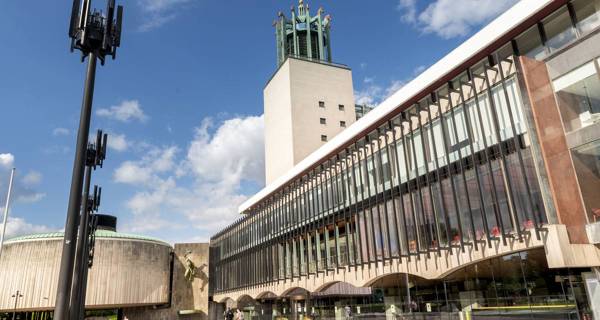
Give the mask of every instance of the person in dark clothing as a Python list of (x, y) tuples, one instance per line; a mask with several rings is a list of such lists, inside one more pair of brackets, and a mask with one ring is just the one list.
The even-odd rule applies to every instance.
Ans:
[(225, 312), (224, 311), (224, 316), (225, 320), (233, 320), (234, 316), (234, 314), (230, 307), (229, 306)]

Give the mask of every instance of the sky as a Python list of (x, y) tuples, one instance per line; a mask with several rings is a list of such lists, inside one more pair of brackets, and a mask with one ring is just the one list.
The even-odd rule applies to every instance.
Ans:
[[(240, 216), (236, 207), (264, 186), (263, 87), (276, 69), (276, 53), (273, 23), (279, 10), (288, 15), (296, 0), (264, 0), (236, 1), (199, 0), (118, 0), (125, 8), (122, 42), (115, 61), (108, 59), (103, 67), (98, 65), (90, 137), (99, 129), (109, 133), (108, 154), (103, 166), (93, 173), (91, 182), (103, 188), (100, 212), (118, 216), (118, 231), (156, 237), (171, 243), (204, 241)], [(64, 1), (1, 1), (0, 22), (0, 202), (4, 204), (11, 167), (17, 168), (12, 206), (7, 226), (7, 237), (25, 234), (60, 230), (64, 228), (86, 64), (81, 62), (81, 54), (69, 52), (68, 25), (71, 3)], [(332, 61), (348, 65), (352, 69), (356, 102), (376, 105), (446, 54), (518, 0), (382, 0), (378, 1), (340, 0), (308, 0), (312, 13), (322, 6), (332, 17)], [(101, 10), (106, 1), (95, 0), (94, 4)]]

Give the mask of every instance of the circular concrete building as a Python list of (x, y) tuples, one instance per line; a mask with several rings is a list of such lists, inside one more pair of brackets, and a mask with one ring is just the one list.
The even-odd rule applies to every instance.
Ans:
[[(94, 262), (89, 272), (86, 309), (109, 310), (150, 306), (155, 307), (169, 304), (170, 282), (173, 249), (169, 244), (156, 239), (117, 232), (112, 228), (99, 228), (96, 234)], [(23, 236), (10, 239), (5, 242), (0, 265), (0, 315), (15, 312), (33, 312), (37, 313), (54, 310), (62, 246), (63, 232), (56, 232)]]

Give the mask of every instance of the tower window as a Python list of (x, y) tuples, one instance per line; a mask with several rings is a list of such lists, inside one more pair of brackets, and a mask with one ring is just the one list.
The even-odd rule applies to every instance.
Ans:
[(319, 106), (319, 107), (324, 108), (325, 108), (325, 102), (324, 101), (320, 101), (318, 102)]
[(340, 127), (346, 127), (346, 122), (344, 121), (340, 121)]
[(321, 135), (321, 141), (327, 141), (327, 135)]
[(344, 111), (345, 109), (344, 105), (340, 104), (339, 106), (338, 104), (339, 111)]
[(320, 118), (320, 124), (326, 124), (326, 118)]

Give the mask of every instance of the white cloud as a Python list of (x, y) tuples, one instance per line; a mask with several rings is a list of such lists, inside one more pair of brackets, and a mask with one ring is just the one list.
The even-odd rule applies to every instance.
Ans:
[(236, 118), (224, 121), (212, 136), (207, 132), (211, 125), (210, 120), (205, 120), (200, 127), (196, 129), (196, 135), (189, 148), (187, 158), (192, 170), (200, 177), (211, 180), (220, 180), (231, 179), (237, 183), (243, 178), (250, 179), (260, 184), (264, 184), (264, 120), (262, 116), (254, 117)]
[(425, 33), (433, 33), (443, 38), (447, 39), (459, 36), (466, 36), (471, 32), (472, 28), (483, 24), (491, 20), (515, 4), (519, 0), (436, 0), (428, 5), (423, 11), (419, 12), (415, 0), (399, 0), (398, 9), (402, 12), (402, 20), (415, 26), (420, 29)]
[(373, 106), (376, 106), (399, 90), (414, 78), (424, 71), (427, 67), (423, 65), (420, 65), (413, 70), (411, 76), (401, 80), (392, 80), (385, 86), (378, 84), (374, 77), (365, 77), (363, 80), (364, 86), (354, 92), (356, 104), (365, 104)]
[(114, 173), (114, 180), (119, 183), (132, 184), (146, 184), (150, 182), (152, 178), (152, 172), (148, 168), (141, 166), (134, 162), (130, 161), (126, 161), (117, 168)]
[(144, 13), (144, 17), (145, 19), (139, 28), (139, 31), (144, 32), (152, 30), (159, 27), (176, 18), (178, 12), (181, 6), (194, 1), (195, 0), (137, 0), (138, 5)]
[(174, 168), (176, 152), (178, 152), (178, 148), (174, 146), (158, 148), (160, 147), (149, 146), (150, 150), (138, 161), (124, 161), (115, 171), (113, 177), (115, 182), (134, 185), (148, 185), (160, 183), (160, 179), (159, 174), (166, 172)]
[(372, 78), (365, 78), (364, 84), (365, 82), (366, 86), (361, 89), (355, 91), (355, 100), (357, 104), (365, 104), (373, 106), (377, 105), (390, 96), (402, 87), (407, 82), (400, 80), (394, 80), (390, 82), (386, 87), (382, 86), (374, 82)]
[(123, 122), (129, 122), (132, 120), (137, 120), (141, 122), (145, 122), (148, 118), (140, 106), (139, 101), (135, 100), (124, 100), (118, 105), (107, 108), (102, 108), (95, 112), (98, 116), (105, 117)]
[[(48, 227), (43, 225), (37, 225), (29, 223), (23, 219), (18, 217), (9, 217), (7, 221), (5, 239), (11, 238), (16, 236), (55, 231)], [(1, 230), (3, 225), (0, 220), (0, 228)]]
[(151, 148), (138, 160), (125, 162), (115, 171), (114, 178), (116, 182), (136, 185), (139, 189), (126, 201), (125, 206), (133, 213), (134, 219), (128, 223), (126, 229), (133, 232), (152, 231), (167, 228), (176, 229), (182, 227), (175, 218), (189, 222), (198, 229), (198, 237), (204, 240), (221, 228), (238, 218), (237, 207), (248, 198), (241, 189), (242, 184), (249, 182), (262, 186), (264, 182), (264, 159), (263, 116), (251, 116), (229, 119), (215, 126), (209, 118), (202, 121), (187, 149), (186, 155), (177, 161), (178, 147)]
[(427, 66), (424, 65), (421, 65), (417, 66), (414, 70), (414, 72), (413, 72), (415, 76), (417, 76), (427, 69)]
[(143, 10), (150, 12), (164, 11), (172, 8), (178, 5), (192, 1), (190, 0), (138, 0), (138, 5), (142, 7)]
[(10, 153), (0, 153), (0, 166), (7, 168), (12, 168), (14, 164), (14, 156)]
[(129, 142), (127, 140), (125, 135), (123, 134), (117, 134), (113, 133), (108, 135), (108, 143), (107, 147), (113, 150), (121, 152), (127, 150), (129, 146)]
[(416, 5), (416, 0), (399, 0), (398, 9), (402, 11), (403, 13), (401, 17), (404, 22), (413, 23), (417, 22), (416, 21), (417, 10)]
[(70, 131), (70, 130), (66, 128), (59, 127), (54, 129), (53, 130), (52, 134), (55, 136), (64, 136), (69, 135)]
[(36, 171), (29, 171), (22, 179), (23, 184), (26, 186), (35, 186), (40, 184), (42, 180), (42, 174)]
[[(46, 194), (35, 190), (35, 187), (42, 181), (42, 176), (39, 172), (33, 171), (29, 171), (23, 178), (19, 178), (20, 174), (20, 171), (17, 167), (13, 188), (12, 196), (13, 202), (30, 203), (37, 202), (44, 198)], [(15, 157), (9, 153), (0, 154), (0, 203), (4, 204), (8, 190), (8, 187), (11, 169), (16, 166), (15, 163)]]
[(159, 27), (174, 19), (175, 19), (176, 15), (174, 14), (161, 15), (157, 14), (151, 14), (149, 18), (139, 26), (138, 30), (142, 32), (145, 32), (150, 31)]
[(36, 192), (28, 192), (30, 193), (18, 194), (17, 193), (16, 200), (22, 203), (34, 203), (39, 201), (43, 199), (46, 195), (46, 193)]

